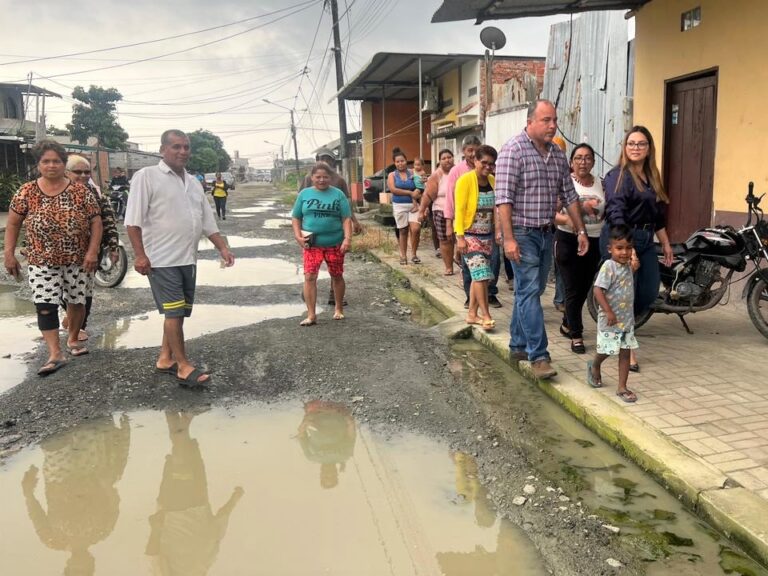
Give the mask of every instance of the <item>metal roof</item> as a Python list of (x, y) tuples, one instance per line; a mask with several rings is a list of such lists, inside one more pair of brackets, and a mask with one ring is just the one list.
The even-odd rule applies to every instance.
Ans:
[(61, 95), (58, 94), (37, 86), (28, 84), (0, 83), (0, 89), (15, 89), (19, 91), (23, 94), (36, 94), (53, 97), (61, 98)]
[(475, 19), (477, 24), (490, 20), (507, 19), (544, 16), (592, 11), (619, 10), (623, 9), (630, 10), (638, 9), (651, 0), (443, 0), (442, 4), (434, 14), (430, 22), (435, 23)]
[[(376, 53), (368, 64), (361, 69), (333, 98), (341, 97), (346, 100), (361, 100), (365, 101), (380, 100), (384, 97), (388, 100), (418, 100), (419, 68), (419, 59), (421, 59), (422, 75), (422, 82), (424, 86), (448, 72), (468, 62), (482, 59), (484, 55), (447, 54), (388, 53)], [(496, 55), (495, 61), (534, 60), (545, 60), (545, 57), (507, 56)]]

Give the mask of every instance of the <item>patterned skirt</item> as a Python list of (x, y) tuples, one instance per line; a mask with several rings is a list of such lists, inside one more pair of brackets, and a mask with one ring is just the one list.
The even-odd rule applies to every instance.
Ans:
[(494, 239), (493, 234), (481, 235), (472, 234), (465, 232), (465, 240), (467, 244), (467, 251), (463, 257), (468, 268), (473, 281), (487, 281), (493, 279), (494, 275), (491, 268), (491, 256)]

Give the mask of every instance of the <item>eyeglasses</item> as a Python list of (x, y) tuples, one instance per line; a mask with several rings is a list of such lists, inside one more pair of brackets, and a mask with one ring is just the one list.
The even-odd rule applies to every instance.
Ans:
[(79, 176), (82, 175), (89, 175), (91, 174), (91, 170), (71, 170), (71, 172)]
[(483, 160), (481, 160), (480, 159), (479, 164), (486, 167), (495, 167), (495, 162)]
[(578, 163), (584, 162), (588, 163), (590, 162), (594, 162), (594, 157), (590, 156), (574, 156), (573, 158), (573, 162)]
[(639, 149), (644, 149), (648, 147), (650, 142), (646, 141), (628, 141), (626, 145), (628, 148)]

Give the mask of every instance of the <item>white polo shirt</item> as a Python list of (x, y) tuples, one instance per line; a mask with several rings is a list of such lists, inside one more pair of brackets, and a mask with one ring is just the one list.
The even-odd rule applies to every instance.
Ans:
[(157, 166), (146, 167), (138, 171), (131, 180), (130, 191), (126, 208), (125, 225), (142, 228), (142, 236), (146, 254), (153, 268), (189, 265), (196, 263), (198, 243), (202, 235), (208, 237), (219, 231), (210, 205), (198, 180), (185, 172), (183, 181), (162, 159)]

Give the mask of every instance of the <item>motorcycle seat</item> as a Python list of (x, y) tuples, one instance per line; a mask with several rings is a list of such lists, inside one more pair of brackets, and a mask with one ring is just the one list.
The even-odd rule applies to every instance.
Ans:
[[(673, 256), (679, 256), (685, 253), (687, 250), (684, 243), (673, 243), (671, 245), (673, 252)], [(661, 256), (663, 252), (661, 244), (657, 243), (655, 245), (656, 253)]]

